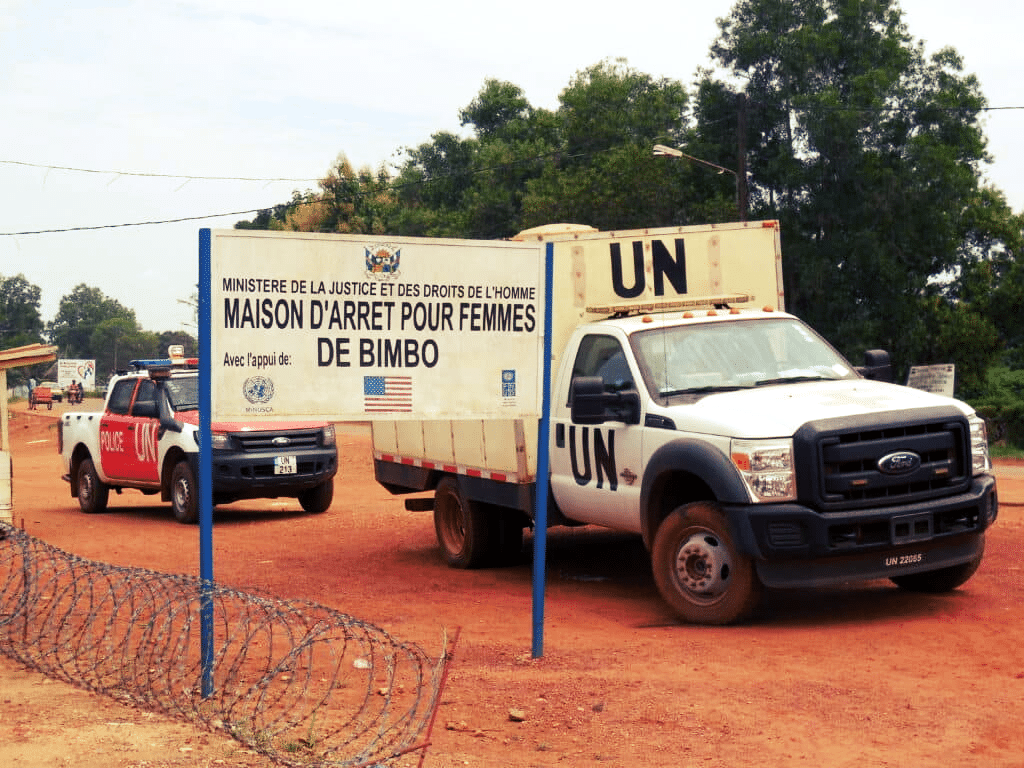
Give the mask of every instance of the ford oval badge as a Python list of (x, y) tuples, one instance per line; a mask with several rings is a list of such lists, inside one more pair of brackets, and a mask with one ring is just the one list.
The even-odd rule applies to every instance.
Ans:
[(272, 444), (276, 446), (285, 446), (291, 444), (291, 439), (287, 437), (283, 436), (279, 436), (272, 439)]
[(898, 451), (887, 455), (878, 460), (877, 464), (879, 471), (885, 474), (894, 475), (908, 474), (917, 470), (921, 465), (921, 457), (916, 453), (909, 451)]

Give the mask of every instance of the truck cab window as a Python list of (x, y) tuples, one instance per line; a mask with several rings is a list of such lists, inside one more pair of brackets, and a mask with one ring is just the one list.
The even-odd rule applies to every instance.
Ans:
[(633, 378), (626, 357), (618, 340), (610, 336), (592, 335), (586, 337), (581, 341), (573, 368), (572, 377), (589, 376), (597, 376), (603, 380), (605, 392), (619, 392), (634, 388)]
[(132, 395), (136, 385), (136, 380), (132, 379), (124, 379), (115, 383), (114, 387), (109, 398), (108, 411), (115, 414), (124, 415), (128, 415)]
[(142, 379), (139, 384), (138, 391), (133, 408), (133, 415), (138, 415), (140, 409), (140, 405), (148, 405), (151, 413), (156, 405), (156, 399), (157, 389), (155, 384), (152, 380)]

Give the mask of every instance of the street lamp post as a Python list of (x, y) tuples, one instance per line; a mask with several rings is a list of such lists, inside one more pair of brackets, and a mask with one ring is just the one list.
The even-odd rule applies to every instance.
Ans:
[(687, 154), (678, 149), (657, 143), (653, 148), (653, 156), (668, 156), (682, 158), (705, 166), (714, 169), (718, 174), (727, 173), (733, 175), (735, 182), (735, 200), (740, 221), (746, 221), (746, 206), (741, 202), (745, 196), (740, 190), (745, 186), (744, 181), (736, 171), (702, 159)]

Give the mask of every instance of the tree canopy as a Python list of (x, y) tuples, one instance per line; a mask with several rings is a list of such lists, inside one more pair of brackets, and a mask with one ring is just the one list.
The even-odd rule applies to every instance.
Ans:
[(44, 326), (40, 313), (41, 289), (28, 281), (22, 273), (16, 276), (6, 277), (0, 274), (0, 348), (8, 348), (41, 342)]
[[(0, 275), (0, 350), (42, 342), (44, 326), (40, 313), (41, 289), (28, 281), (22, 273), (18, 275), (7, 277)], [(35, 373), (42, 366), (36, 366), (30, 369), (14, 368), (8, 374), (8, 383), (12, 386), (26, 382), (30, 374)]]
[(101, 381), (112, 371), (125, 369), (131, 359), (150, 358), (166, 354), (166, 350), (159, 351), (159, 335), (141, 329), (136, 320), (134, 311), (125, 307), (116, 300), (106, 296), (99, 288), (80, 284), (62, 298), (55, 319), (46, 327), (51, 343), (57, 345), (61, 358), (96, 359), (97, 380)]
[[(982, 173), (989, 159), (980, 119), (987, 105), (979, 84), (952, 47), (926, 55), (923, 44), (911, 36), (896, 0), (739, 0), (719, 23), (719, 34), (710, 47), (711, 68), (701, 69), (691, 90), (676, 80), (654, 78), (612, 58), (577, 72), (560, 95), (556, 110), (535, 109), (517, 85), (490, 78), (459, 115), (464, 133), (438, 132), (418, 147), (406, 148), (395, 167), (355, 171), (341, 155), (316, 191), (308, 191), (240, 226), (500, 239), (542, 223), (574, 222), (612, 229), (722, 222), (743, 216), (781, 221), (787, 308), (809, 321), (855, 362), (867, 348), (888, 348), (901, 376), (911, 364), (954, 362), (965, 396), (983, 390), (994, 363), (1024, 368), (1024, 277), (1020, 260), (1024, 217), (1011, 211), (1000, 191), (984, 184)], [(700, 163), (652, 156), (655, 143), (677, 146)]]

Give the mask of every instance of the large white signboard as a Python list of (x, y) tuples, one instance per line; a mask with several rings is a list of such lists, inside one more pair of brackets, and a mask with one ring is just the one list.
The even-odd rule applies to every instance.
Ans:
[(83, 386), (87, 390), (95, 389), (95, 360), (75, 359), (58, 359), (57, 380), (62, 387), (67, 388), (73, 381)]
[(228, 230), (210, 232), (212, 413), (215, 420), (320, 418), (346, 420), (537, 416), (541, 401), (544, 250), (540, 244)]
[(952, 363), (926, 366), (911, 366), (908, 376), (907, 386), (950, 397), (954, 396), (955, 367)]

